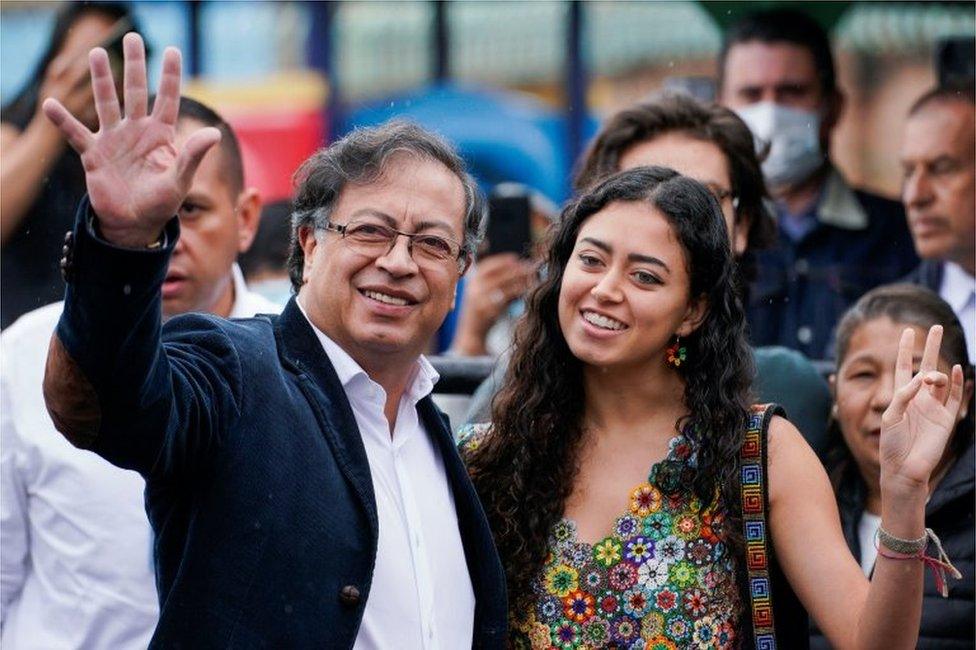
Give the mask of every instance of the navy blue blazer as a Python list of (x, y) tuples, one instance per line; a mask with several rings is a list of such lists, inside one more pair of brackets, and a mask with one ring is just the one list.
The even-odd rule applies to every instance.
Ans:
[[(154, 554), (161, 615), (151, 647), (222, 648), (351, 648), (370, 592), (378, 539), (377, 513), (366, 452), (345, 393), (317, 337), (293, 299), (281, 315), (232, 321), (199, 314), (176, 317), (161, 328), (160, 287), (179, 231), (176, 218), (166, 228), (168, 245), (156, 251), (123, 250), (98, 239), (91, 229), (87, 199), (81, 205), (72, 244), (66, 304), (56, 335), (97, 392), (101, 420), (97, 430), (80, 443), (120, 467), (136, 470), (146, 478), (146, 508), (156, 536)], [(504, 576), (485, 516), (457, 451), (446, 419), (428, 396), (418, 404), (419, 417), (439, 448), (454, 498), (462, 540), (476, 599), (473, 645), (479, 648), (504, 647), (507, 609)]]

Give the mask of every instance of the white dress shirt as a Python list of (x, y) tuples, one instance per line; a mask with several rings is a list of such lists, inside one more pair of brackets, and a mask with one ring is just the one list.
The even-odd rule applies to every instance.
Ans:
[(976, 308), (976, 279), (955, 263), (946, 261), (943, 266), (944, 270), (939, 295), (950, 305), (962, 324), (965, 335), (970, 363), (976, 363)]
[[(5, 650), (39, 649), (50, 650), (87, 649), (123, 650), (146, 649), (159, 615), (152, 561), (152, 534), (144, 509), (144, 480), (135, 472), (119, 469), (93, 453), (76, 449), (54, 428), (47, 412), (41, 391), (48, 345), (63, 308), (60, 301), (25, 314), (0, 335), (0, 574), (0, 646)], [(232, 318), (280, 311), (277, 306), (258, 295), (248, 292), (239, 269), (234, 265), (235, 300)]]
[(419, 357), (413, 378), (401, 399), (393, 432), (384, 413), (386, 393), (346, 352), (320, 330), (312, 325), (344, 388), (365, 446), (375, 498), (379, 525), (379, 535), (373, 579), (354, 647), (358, 650), (400, 649), (449, 650), (472, 647), (475, 600), (458, 525), (453, 496), (439, 451), (419, 419), (415, 405), (428, 394), (439, 377), (426, 358)]

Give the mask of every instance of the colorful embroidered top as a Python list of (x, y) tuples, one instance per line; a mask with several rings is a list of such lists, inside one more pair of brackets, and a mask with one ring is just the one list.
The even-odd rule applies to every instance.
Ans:
[[(692, 447), (681, 434), (670, 441), (667, 457), (652, 467), (648, 480), (631, 491), (628, 511), (618, 517), (610, 534), (593, 545), (578, 541), (575, 522), (564, 518), (552, 530), (545, 567), (533, 583), (532, 603), (522, 611), (512, 611), (510, 637), (512, 647), (537, 649), (642, 648), (658, 650), (681, 648), (719, 649), (735, 647), (736, 627), (741, 616), (741, 602), (729, 553), (723, 542), (723, 515), (703, 508), (690, 490), (695, 462)], [(467, 448), (467, 452), (478, 445), (480, 436), (473, 435)], [(462, 435), (468, 436), (475, 432), (467, 430)]]

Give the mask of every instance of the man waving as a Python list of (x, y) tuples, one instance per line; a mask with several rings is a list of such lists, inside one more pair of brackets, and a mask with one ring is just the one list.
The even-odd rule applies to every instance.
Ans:
[(92, 81), (101, 129), (92, 134), (53, 99), (43, 109), (82, 157), (90, 199), (81, 204), (68, 260), (70, 271), (64, 312), (51, 343), (45, 380), (45, 399), (58, 427), (71, 442), (147, 478), (147, 511), (157, 536), (155, 552), (161, 608), (153, 645), (389, 648), (502, 647), (505, 631), (505, 582), (485, 518), (454, 447), (446, 422), (429, 397), (437, 375), (420, 353), (453, 304), (456, 287), (482, 230), (484, 208), (460, 158), (442, 141), (418, 128), (399, 123), (354, 133), (310, 158), (299, 171), (290, 268), (296, 294), (280, 316), (231, 321), (200, 315), (177, 317), (160, 330), (160, 297), (167, 261), (180, 235), (176, 214), (202, 157), (221, 137), (215, 129), (201, 128), (177, 148), (173, 132), (179, 105), (180, 56), (172, 47), (165, 52), (158, 97), (149, 115), (142, 39), (131, 33), (124, 38), (125, 117), (121, 115), (106, 54), (98, 48), (91, 53)]

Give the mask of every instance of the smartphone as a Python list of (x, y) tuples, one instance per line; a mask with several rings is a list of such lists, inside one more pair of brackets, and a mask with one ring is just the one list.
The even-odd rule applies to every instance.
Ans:
[(526, 258), (530, 256), (532, 242), (530, 224), (530, 216), (531, 208), (529, 195), (525, 192), (513, 195), (490, 195), (486, 238), (488, 243), (484, 256), (502, 253), (513, 253)]

